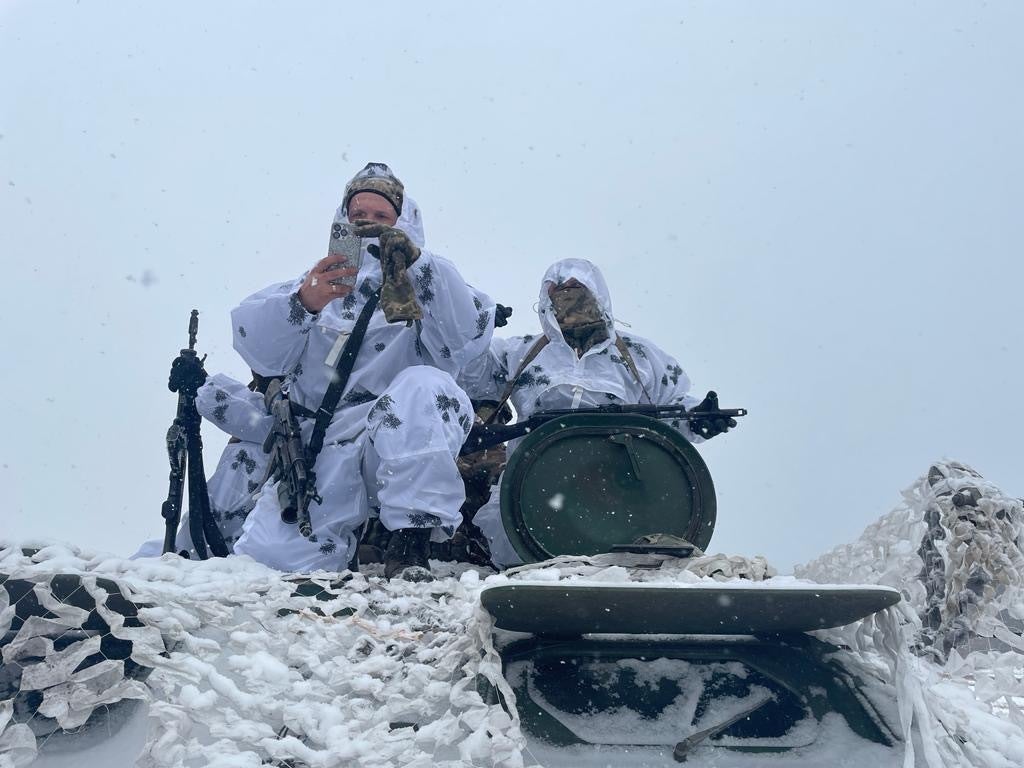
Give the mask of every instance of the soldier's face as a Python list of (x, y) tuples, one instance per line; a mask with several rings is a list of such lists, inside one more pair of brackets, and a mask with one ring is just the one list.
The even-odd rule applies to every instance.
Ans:
[(348, 205), (348, 218), (350, 222), (361, 220), (369, 221), (393, 227), (397, 223), (398, 215), (389, 201), (382, 196), (372, 192), (360, 192), (352, 197)]
[(602, 324), (603, 320), (600, 309), (594, 296), (586, 287), (574, 278), (559, 284), (549, 286), (548, 293), (552, 301), (552, 307), (556, 320), (563, 331), (567, 329)]

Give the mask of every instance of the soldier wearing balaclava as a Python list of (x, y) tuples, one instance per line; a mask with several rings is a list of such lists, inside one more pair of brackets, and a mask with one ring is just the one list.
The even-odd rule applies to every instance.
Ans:
[[(698, 406), (701, 401), (690, 394), (690, 380), (676, 360), (651, 342), (633, 334), (619, 334), (615, 327), (609, 290), (599, 269), (586, 259), (570, 258), (555, 262), (544, 274), (538, 300), (538, 313), (543, 335), (493, 339), (489, 352), (469, 364), (459, 381), (475, 400), (510, 400), (520, 421), (538, 411), (603, 406), (614, 403)], [(477, 512), (474, 521), (488, 537), (494, 562), (502, 567), (520, 562), (501, 527), (499, 494), (492, 492), (489, 501)], [(695, 434), (685, 421), (670, 422), (687, 438), (697, 443), (732, 426), (707, 423)]]

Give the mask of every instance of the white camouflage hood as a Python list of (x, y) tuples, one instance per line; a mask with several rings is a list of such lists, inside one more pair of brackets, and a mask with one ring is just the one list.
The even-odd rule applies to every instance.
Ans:
[(610, 295), (607, 285), (598, 267), (588, 260), (579, 258), (566, 258), (555, 263), (547, 269), (541, 283), (538, 304), (538, 313), (543, 331), (550, 341), (565, 343), (563, 334), (554, 315), (551, 299), (548, 292), (551, 286), (559, 284), (573, 278), (586, 287), (595, 297), (609, 333), (609, 340), (595, 345), (594, 350), (600, 350), (616, 338)]

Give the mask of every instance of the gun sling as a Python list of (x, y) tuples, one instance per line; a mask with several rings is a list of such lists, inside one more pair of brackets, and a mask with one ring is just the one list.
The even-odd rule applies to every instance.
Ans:
[(322, 448), (326, 432), (353, 370), (355, 362), (370, 321), (379, 301), (381, 290), (379, 287), (369, 298), (364, 305), (336, 363), (336, 373), (326, 391), (320, 406), (314, 414), (315, 421), (308, 449), (307, 459), (310, 469), (314, 466), (317, 457)]
[[(484, 424), (491, 424), (498, 414), (508, 401), (516, 388), (520, 376), (549, 342), (548, 337), (542, 335), (527, 352), (514, 374), (509, 380), (507, 385), (501, 396), (497, 406)], [(653, 405), (653, 401), (644, 384), (634, 360), (624, 340), (616, 334), (614, 344), (625, 362), (631, 374), (639, 385), (649, 403)]]

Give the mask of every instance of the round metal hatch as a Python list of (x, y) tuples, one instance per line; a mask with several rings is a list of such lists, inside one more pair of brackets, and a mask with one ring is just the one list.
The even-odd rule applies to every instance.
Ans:
[(598, 554), (653, 533), (672, 534), (705, 549), (712, 538), (716, 517), (716, 500), (710, 472), (697, 451), (679, 432), (666, 424), (647, 416), (615, 414), (575, 414), (550, 421), (525, 437), (509, 460), (500, 486), (502, 522), (513, 546), (524, 562), (535, 562), (563, 554)]

